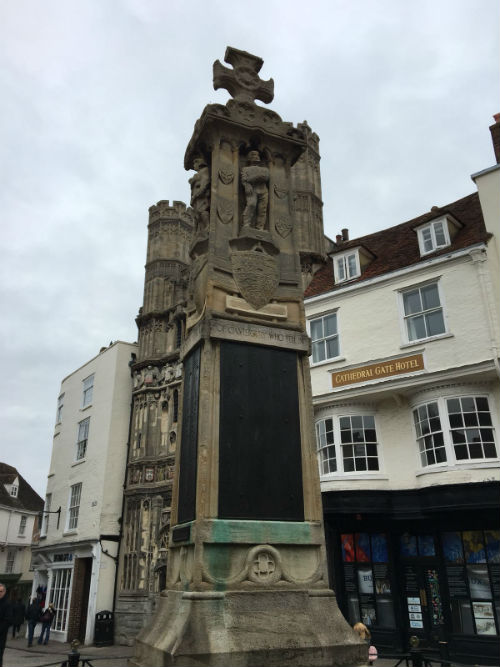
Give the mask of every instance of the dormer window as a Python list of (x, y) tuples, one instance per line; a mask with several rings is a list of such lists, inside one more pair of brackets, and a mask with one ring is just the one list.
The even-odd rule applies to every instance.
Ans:
[(334, 266), (335, 282), (338, 283), (344, 282), (358, 277), (361, 273), (360, 268), (359, 255), (357, 250), (334, 256)]
[(10, 496), (16, 498), (18, 495), (18, 486), (14, 484), (11, 487), (10, 492)]
[(428, 254), (442, 248), (450, 245), (450, 237), (447, 217), (443, 217), (417, 229), (420, 252), (421, 256)]

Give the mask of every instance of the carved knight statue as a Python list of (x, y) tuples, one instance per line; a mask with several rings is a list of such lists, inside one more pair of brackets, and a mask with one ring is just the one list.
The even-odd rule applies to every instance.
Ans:
[(194, 211), (194, 215), (196, 227), (195, 237), (204, 237), (208, 234), (210, 210), (210, 172), (205, 160), (202, 158), (195, 158), (193, 165), (197, 173), (189, 180), (191, 188), (191, 205)]
[(269, 175), (269, 169), (261, 165), (261, 159), (258, 151), (253, 150), (248, 153), (248, 166), (242, 169), (241, 180), (245, 192), (246, 200), (246, 204), (243, 214), (243, 227), (254, 227), (260, 230), (265, 229), (267, 220), (267, 211), (269, 195), (268, 189)]

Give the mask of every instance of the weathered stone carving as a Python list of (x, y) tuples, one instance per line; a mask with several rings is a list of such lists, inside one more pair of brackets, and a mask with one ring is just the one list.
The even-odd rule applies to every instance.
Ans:
[(274, 98), (274, 82), (272, 78), (267, 81), (261, 80), (258, 74), (263, 64), (263, 60), (259, 57), (232, 47), (227, 47), (225, 54), (224, 61), (233, 66), (232, 70), (221, 64), (219, 60), (215, 61), (213, 67), (213, 81), (214, 89), (224, 88), (238, 101), (253, 103), (257, 99), (269, 104)]
[(218, 198), (217, 203), (217, 213), (219, 218), (222, 223), (227, 224), (233, 219), (234, 209), (233, 202), (222, 198)]
[(194, 168), (197, 172), (189, 181), (191, 188), (191, 205), (193, 209), (196, 227), (195, 234), (196, 237), (203, 237), (207, 236), (209, 227), (210, 207), (210, 172), (205, 160), (197, 157), (194, 161)]
[(261, 230), (266, 227), (268, 201), (269, 195), (268, 189), (269, 175), (269, 169), (261, 165), (261, 159), (258, 151), (250, 151), (248, 155), (248, 166), (242, 169), (241, 180), (245, 192), (246, 204), (243, 214), (243, 227), (254, 227)]
[(219, 170), (219, 177), (222, 183), (226, 185), (228, 185), (233, 182), (234, 176), (234, 172), (232, 168), (231, 167), (223, 168), (221, 167)]
[(275, 195), (280, 199), (284, 199), (288, 194), (288, 189), (285, 187), (281, 187), (277, 184), (275, 183), (273, 187)]
[(290, 216), (283, 215), (278, 217), (275, 226), (277, 232), (282, 238), (286, 238), (291, 232), (293, 227), (293, 223)]
[(230, 241), (233, 275), (238, 288), (243, 296), (254, 308), (258, 309), (269, 302), (279, 283), (279, 270), (277, 260), (278, 250), (271, 242), (245, 237)]

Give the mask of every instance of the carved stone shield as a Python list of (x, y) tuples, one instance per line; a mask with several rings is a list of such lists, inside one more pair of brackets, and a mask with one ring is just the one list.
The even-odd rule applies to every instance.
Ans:
[(276, 230), (282, 238), (286, 238), (292, 231), (293, 223), (289, 216), (281, 215), (283, 216), (279, 216), (275, 224)]
[(217, 210), (218, 216), (222, 223), (227, 224), (233, 219), (234, 209), (233, 202), (222, 198), (218, 198), (217, 203)]
[(255, 309), (259, 309), (269, 302), (279, 283), (279, 270), (276, 256), (269, 254), (262, 248), (245, 250), (233, 250), (231, 257), (234, 278), (238, 288), (246, 301), (252, 305)]
[(219, 177), (222, 183), (227, 185), (233, 182), (234, 174), (232, 167), (228, 167), (224, 168), (222, 166), (219, 170)]

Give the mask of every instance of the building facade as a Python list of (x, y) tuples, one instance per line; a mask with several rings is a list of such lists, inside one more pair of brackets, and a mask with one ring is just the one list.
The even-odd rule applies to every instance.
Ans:
[(39, 541), (39, 514), (43, 507), (43, 500), (13, 466), (0, 462), (0, 581), (7, 586), (8, 594), (11, 600), (21, 599), (24, 603), (28, 601), (32, 586), (33, 576), (31, 569), (31, 550)]
[(123, 487), (125, 476), (132, 381), (129, 367), (137, 355), (137, 344), (117, 341), (102, 349), (98, 355), (63, 380), (58, 400), (52, 453), (41, 529), (40, 544), (34, 551), (33, 562), (34, 569), (33, 596), (37, 595), (43, 604), (53, 603), (56, 611), (51, 631), (53, 639), (64, 642), (76, 639), (85, 644), (94, 642), (95, 613), (113, 610), (122, 510)]
[(133, 387), (126, 483), (124, 494), (123, 535), (121, 544), (116, 609), (116, 642), (130, 645), (154, 610), (156, 599), (165, 584), (172, 489), (178, 428), (182, 378), (182, 366), (179, 361), (180, 347), (184, 333), (188, 281), (189, 249), (193, 232), (192, 212), (181, 202), (161, 201), (149, 208), (148, 240), (143, 304), (136, 320), (139, 332), (137, 357), (132, 365)]
[[(491, 660), (497, 651), (500, 615), (500, 526), (498, 508), (500, 440), (498, 256), (500, 174), (498, 165), (473, 176), (479, 192), (389, 229), (350, 241), (346, 229), (337, 238), (327, 264), (316, 274), (305, 295), (312, 346), (311, 371), (318, 453), (331, 574), (341, 609), (351, 623), (360, 620), (370, 627), (379, 651), (408, 648), (410, 636), (415, 635), (427, 649), (447, 651), (457, 661)], [(491, 132), (498, 132), (498, 120)]]

